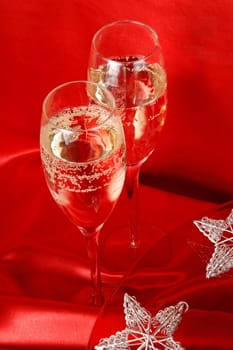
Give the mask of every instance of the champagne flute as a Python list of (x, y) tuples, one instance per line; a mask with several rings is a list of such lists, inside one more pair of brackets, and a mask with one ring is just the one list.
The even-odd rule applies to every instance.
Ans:
[(48, 94), (43, 103), (40, 139), (41, 157), (46, 181), (52, 197), (68, 218), (79, 230), (86, 240), (90, 266), (93, 289), (92, 302), (96, 305), (101, 305), (103, 298), (99, 264), (98, 243), (100, 231), (115, 206), (124, 184), (125, 176), (125, 145), (123, 128), (119, 116), (114, 108), (114, 98), (109, 91), (93, 83), (85, 81), (73, 81), (58, 86)]
[(91, 46), (88, 69), (88, 80), (98, 83), (107, 88), (115, 96), (116, 106), (120, 112), (123, 124), (126, 142), (126, 156), (127, 160), (126, 181), (126, 189), (129, 200), (129, 215), (130, 241), (131, 247), (138, 248), (141, 238), (139, 232), (138, 199), (139, 174), (142, 165), (153, 152), (157, 144), (160, 133), (164, 124), (166, 115), (167, 99), (166, 95), (167, 83), (162, 52), (156, 32), (149, 26), (140, 22), (129, 20), (122, 20), (108, 24), (103, 27), (94, 35)]

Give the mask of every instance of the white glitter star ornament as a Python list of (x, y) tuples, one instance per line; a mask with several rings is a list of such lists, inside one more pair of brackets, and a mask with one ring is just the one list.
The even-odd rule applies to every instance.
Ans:
[(184, 350), (180, 343), (174, 341), (173, 334), (180, 322), (183, 314), (188, 308), (188, 304), (185, 302), (180, 302), (173, 306), (166, 307), (165, 309), (161, 310), (152, 318), (151, 313), (141, 306), (137, 301), (135, 297), (131, 297), (126, 293), (124, 296), (124, 309), (126, 324), (126, 328), (122, 331), (117, 332), (116, 334), (101, 340), (99, 344), (95, 346), (95, 350), (125, 350), (136, 349), (157, 350), (161, 349), (170, 350)]
[(225, 220), (221, 220), (211, 219), (207, 217), (203, 217), (200, 221), (196, 220), (193, 222), (197, 227), (215, 246), (214, 251), (210, 260), (206, 268), (206, 277), (208, 278), (215, 277), (228, 271), (233, 267), (233, 208), (229, 215)]

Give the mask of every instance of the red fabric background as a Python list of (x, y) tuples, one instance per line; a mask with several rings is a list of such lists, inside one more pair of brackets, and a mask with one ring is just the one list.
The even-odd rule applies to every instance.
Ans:
[[(115, 308), (115, 302), (120, 300), (124, 290), (137, 296), (140, 302), (153, 310), (184, 299), (191, 307), (175, 335), (187, 349), (232, 349), (233, 306), (232, 301), (233, 284), (231, 274), (209, 281), (205, 280), (205, 264), (188, 244), (189, 240), (214, 248), (193, 226), (192, 221), (206, 215), (225, 219), (232, 205), (231, 201), (221, 210), (222, 206), (233, 197), (232, 131), (233, 34), (232, 29), (233, 2), (226, 0), (206, 1), (176, 0), (113, 1), (53, 0), (0, 0), (0, 58), (1, 80), (0, 92), (1, 112), (0, 194), (1, 212), (0, 247), (0, 349), (67, 348), (86, 348), (93, 328), (91, 344), (123, 327), (121, 303)], [(81, 236), (62, 214), (50, 197), (44, 181), (39, 154), (39, 135), (41, 104), (44, 97), (55, 86), (66, 81), (86, 78), (86, 66), (92, 36), (103, 24), (120, 19), (133, 19), (143, 21), (157, 30), (164, 53), (168, 78), (168, 117), (157, 149), (144, 166), (141, 178), (140, 198), (141, 216), (144, 221), (161, 226), (167, 234), (172, 248), (172, 254), (160, 254), (161, 248), (154, 235), (145, 242), (145, 250), (126, 275), (115, 297), (109, 299), (101, 310), (87, 306), (79, 301), (80, 278), (84, 287), (89, 285), (88, 263), (84, 243)], [(117, 207), (103, 231), (101, 241), (101, 254), (104, 281), (107, 285), (110, 278), (122, 275), (118, 250), (119, 238), (110, 233), (119, 223), (127, 220), (127, 202), (124, 191)]]

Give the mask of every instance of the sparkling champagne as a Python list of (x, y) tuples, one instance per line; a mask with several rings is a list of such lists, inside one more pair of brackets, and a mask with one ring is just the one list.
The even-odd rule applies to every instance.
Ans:
[(108, 64), (99, 66), (98, 69), (89, 68), (89, 80), (102, 84), (109, 89), (115, 98), (117, 107), (119, 108), (124, 128), (127, 150), (127, 165), (134, 165), (144, 162), (153, 151), (157, 144), (159, 135), (165, 121), (166, 115), (166, 92), (167, 84), (165, 71), (162, 66), (157, 63), (146, 64), (142, 58), (129, 56), (130, 57), (120, 58), (116, 57), (109, 59)]
[[(124, 161), (124, 141), (119, 134), (114, 124), (114, 118), (108, 118), (108, 114), (102, 107), (95, 105), (89, 105), (91, 106), (68, 108), (50, 118), (41, 128), (41, 156), (44, 168), (47, 184), (54, 199), (73, 223), (84, 233), (92, 232), (93, 228), (101, 227), (113, 209), (120, 194), (124, 183), (125, 172)], [(98, 118), (98, 129), (96, 126)]]

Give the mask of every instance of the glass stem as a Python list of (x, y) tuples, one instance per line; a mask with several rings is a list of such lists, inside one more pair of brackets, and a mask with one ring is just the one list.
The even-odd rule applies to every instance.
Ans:
[(139, 220), (138, 199), (139, 177), (140, 169), (140, 163), (139, 165), (127, 166), (126, 175), (126, 189), (129, 200), (129, 217), (130, 239), (130, 244), (132, 248), (138, 248), (140, 243), (139, 224)]
[(85, 235), (87, 250), (88, 255), (90, 263), (90, 268), (92, 284), (93, 287), (92, 302), (94, 305), (99, 306), (103, 304), (104, 298), (102, 292), (102, 287), (100, 271), (99, 262), (99, 234), (99, 230), (87, 235)]

